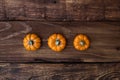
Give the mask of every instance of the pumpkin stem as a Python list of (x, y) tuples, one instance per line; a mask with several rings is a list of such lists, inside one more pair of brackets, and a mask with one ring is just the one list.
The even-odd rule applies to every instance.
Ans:
[(86, 44), (85, 41), (81, 40), (83, 41), (80, 41), (80, 45), (83, 46)]
[(55, 43), (58, 47), (60, 44), (60, 40), (58, 39), (57, 38)]
[(33, 45), (34, 44), (33, 40), (31, 40), (27, 43), (30, 45)]

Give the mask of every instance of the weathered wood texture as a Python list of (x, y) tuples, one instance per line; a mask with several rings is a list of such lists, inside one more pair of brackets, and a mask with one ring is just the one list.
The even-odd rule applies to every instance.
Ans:
[(110, 63), (112, 64), (106, 63), (107, 64), (101, 63), (103, 64), (0, 64), (0, 80), (120, 80), (120, 63)]
[[(16, 21), (18, 22), (0, 22), (0, 62), (119, 62), (120, 60), (120, 23), (118, 22), (80, 22), (47, 22), (27, 21), (22, 22)], [(59, 53), (52, 51), (47, 45), (47, 38), (54, 33), (59, 33), (63, 34), (66, 38), (67, 40), (67, 45), (64, 51), (63, 51)], [(41, 48), (37, 51), (26, 51), (23, 46), (22, 43), (24, 36), (28, 33), (35, 33), (39, 35), (42, 39), (42, 44)], [(84, 51), (76, 51), (73, 46), (73, 40), (76, 35), (80, 33), (82, 33), (88, 35), (89, 39), (90, 37), (91, 44), (90, 48), (88, 50)]]
[(59, 21), (102, 21), (109, 20), (120, 21), (120, 0), (0, 0), (0, 20), (42, 20)]

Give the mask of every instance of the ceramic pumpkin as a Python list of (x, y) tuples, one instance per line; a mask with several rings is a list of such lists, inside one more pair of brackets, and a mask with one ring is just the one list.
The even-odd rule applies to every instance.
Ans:
[(90, 42), (87, 36), (83, 34), (81, 34), (77, 35), (74, 39), (74, 40), (73, 44), (76, 50), (84, 51), (85, 50), (89, 48), (90, 44)]
[(34, 51), (40, 48), (41, 44), (41, 41), (39, 37), (35, 34), (27, 34), (24, 39), (23, 42), (23, 44), (26, 50), (30, 51)]
[(60, 52), (61, 51), (65, 48), (66, 44), (66, 39), (62, 36), (64, 35), (58, 34), (52, 34), (48, 39), (48, 45), (53, 51)]

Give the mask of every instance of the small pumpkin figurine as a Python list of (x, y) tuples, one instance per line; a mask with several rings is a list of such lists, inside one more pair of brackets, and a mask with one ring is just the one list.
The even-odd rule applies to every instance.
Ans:
[(60, 52), (61, 51), (65, 48), (66, 44), (66, 39), (62, 36), (64, 35), (58, 34), (52, 34), (48, 39), (48, 45), (53, 51)]
[(90, 42), (87, 36), (83, 34), (81, 34), (77, 35), (74, 39), (74, 40), (73, 44), (76, 50), (84, 51), (85, 50), (89, 48), (90, 44)]
[(23, 42), (23, 44), (26, 50), (30, 51), (34, 51), (40, 48), (41, 44), (41, 41), (39, 37), (35, 34), (27, 34), (24, 39)]

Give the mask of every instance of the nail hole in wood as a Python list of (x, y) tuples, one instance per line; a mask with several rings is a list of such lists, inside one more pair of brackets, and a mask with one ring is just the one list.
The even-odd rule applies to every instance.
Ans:
[(119, 51), (120, 49), (120, 47), (117, 47), (116, 50)]
[(54, 0), (53, 3), (56, 4), (58, 2)]

